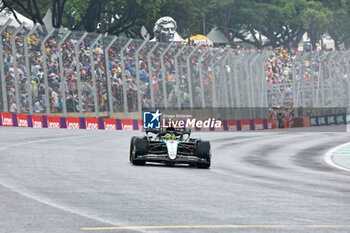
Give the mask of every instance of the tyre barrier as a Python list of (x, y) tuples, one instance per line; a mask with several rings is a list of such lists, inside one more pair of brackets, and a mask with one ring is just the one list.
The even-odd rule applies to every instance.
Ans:
[[(96, 130), (125, 130), (123, 131), (142, 130), (143, 120), (131, 119), (121, 119), (99, 118), (88, 118), (82, 117), (78, 118), (74, 117), (57, 117), (47, 116), (31, 115), (0, 112), (1, 117), (0, 126), (11, 127), (49, 128), (83, 129)], [(264, 130), (269, 130), (273, 129), (270, 119), (257, 119), (253, 120), (228, 120), (222, 121), (221, 128), (211, 128), (207, 129), (201, 128), (194, 128), (193, 131), (241, 131)], [(310, 117), (306, 125), (310, 125), (311, 127), (333, 125), (346, 124), (350, 124), (350, 113), (346, 114), (323, 116)]]

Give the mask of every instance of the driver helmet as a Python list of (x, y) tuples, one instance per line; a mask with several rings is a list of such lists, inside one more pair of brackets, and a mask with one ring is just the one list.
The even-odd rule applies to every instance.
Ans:
[(176, 140), (177, 138), (175, 134), (167, 133), (164, 137), (165, 140), (170, 140), (171, 139)]
[(166, 133), (164, 137), (165, 140), (170, 140), (172, 136), (171, 135), (170, 133)]

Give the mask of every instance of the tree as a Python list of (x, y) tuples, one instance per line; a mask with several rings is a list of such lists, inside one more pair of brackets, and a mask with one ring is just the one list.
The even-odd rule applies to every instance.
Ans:
[(244, 41), (249, 42), (245, 40), (244, 32), (245, 24), (249, 22), (254, 16), (254, 13), (251, 9), (253, 2), (252, 0), (215, 0), (210, 2), (209, 6), (209, 16), (208, 20), (212, 22), (222, 31), (232, 47), (235, 47), (234, 40), (235, 38), (239, 38)]
[[(0, 11), (4, 10), (13, 13), (16, 19), (16, 12), (20, 13), (37, 23), (43, 24), (43, 18), (49, 8), (52, 12), (52, 25), (56, 28), (63, 26), (73, 30), (79, 30), (91, 32), (99, 32), (134, 38), (140, 36), (140, 29), (143, 24), (152, 35), (155, 20), (166, 15), (173, 17), (178, 23), (177, 31), (183, 36), (190, 36), (204, 31), (205, 24), (216, 25), (224, 34), (233, 47), (235, 37), (245, 42), (260, 48), (269, 46), (274, 47), (282, 46), (296, 48), (306, 31), (314, 48), (323, 35), (327, 33), (334, 39), (337, 49), (343, 41), (346, 46), (350, 46), (350, 0), (223, 0), (3, 0), (0, 6)], [(261, 41), (263, 37), (267, 38), (266, 42)]]
[(308, 2), (308, 6), (302, 16), (303, 26), (306, 31), (307, 32), (311, 42), (312, 46), (315, 50), (316, 44), (321, 38), (323, 34), (327, 32), (331, 25), (331, 23), (333, 16), (332, 12), (327, 8), (324, 7), (322, 3), (318, 2), (315, 2), (311, 1), (313, 2)]
[(303, 28), (303, 24), (300, 18), (306, 7), (306, 0), (261, 0), (256, 2), (253, 11), (256, 16), (252, 18), (251, 22), (249, 22), (247, 28), (251, 34), (254, 40), (256, 45), (262, 44), (261, 39), (256, 37), (256, 32), (268, 39), (267, 43), (263, 44), (264, 47), (270, 46), (275, 47), (281, 46), (288, 47), (295, 47), (302, 37), (305, 31)]
[(330, 27), (328, 28), (328, 32), (329, 34), (332, 38), (334, 40), (336, 49), (339, 49), (339, 45), (344, 42), (345, 46), (348, 47), (350, 46), (350, 30), (349, 32), (350, 24), (350, 0), (340, 0), (326, 1), (322, 0), (322, 1), (318, 0), (326, 7), (330, 10), (332, 11), (333, 17), (331, 18)]
[(99, 31), (119, 35), (123, 34), (134, 38), (144, 23), (153, 19), (158, 11), (160, 6), (165, 0), (25, 0), (3, 0), (3, 4), (1, 10), (6, 10), (12, 12), (16, 16), (15, 10), (31, 19), (35, 23), (43, 24), (43, 19), (48, 9), (52, 9), (52, 25), (58, 29), (61, 25), (72, 30), (82, 30), (90, 32)]
[(123, 34), (132, 37), (137, 36), (142, 25), (155, 16), (163, 0), (69, 0), (69, 4), (66, 4), (66, 11), (71, 15), (66, 18), (72, 17), (74, 21), (74, 25), (69, 25), (76, 30), (85, 30), (89, 32), (96, 31), (96, 27), (100, 29), (98, 30), (103, 33), (107, 32), (111, 34), (119, 35)]
[(16, 11), (31, 19), (34, 23), (38, 23), (43, 24), (43, 18), (49, 8), (52, 10), (52, 25), (57, 28), (62, 25), (63, 14), (65, 5), (67, 0), (26, 0), (28, 1), (20, 0), (3, 0), (2, 2), (3, 4), (0, 10), (6, 10), (12, 12), (17, 21), (20, 23), (17, 17)]

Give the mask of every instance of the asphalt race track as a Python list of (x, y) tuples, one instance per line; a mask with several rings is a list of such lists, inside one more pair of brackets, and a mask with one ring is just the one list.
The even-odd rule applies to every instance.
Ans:
[(140, 135), (140, 132), (132, 132), (49, 129), (26, 129), (0, 127), (0, 232), (9, 233), (99, 233), (103, 232), (120, 233), (142, 232), (179, 233), (216, 232), (220, 233), (233, 232), (299, 232), (322, 232), (326, 233), (339, 232), (350, 232), (350, 172), (335, 168), (324, 162), (324, 155), (331, 148), (350, 141), (350, 134), (333, 132), (313, 133), (281, 131), (271, 133), (261, 132), (217, 133), (199, 133), (192, 135), (210, 139), (212, 144), (212, 167), (206, 170), (189, 167), (167, 167), (160, 165), (133, 166), (129, 162), (129, 141), (132, 135)]

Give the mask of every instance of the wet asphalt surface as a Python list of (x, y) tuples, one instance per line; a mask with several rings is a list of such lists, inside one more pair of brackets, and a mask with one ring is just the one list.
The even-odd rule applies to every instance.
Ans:
[[(168, 167), (156, 164), (148, 164), (144, 166), (134, 166), (129, 163), (129, 142), (132, 135), (141, 135), (140, 132), (94, 131), (82, 130), (0, 128), (0, 232), (13, 233), (24, 233), (127, 232), (193, 233), (257, 232), (350, 232), (350, 173), (330, 166), (322, 158), (330, 148), (350, 141), (350, 133), (320, 132), (309, 133), (280, 131), (271, 133), (257, 132), (223, 133), (194, 133), (193, 137), (197, 136), (211, 141), (212, 149), (212, 167), (208, 170), (184, 166)], [(117, 227), (136, 227), (132, 229), (117, 229)]]

